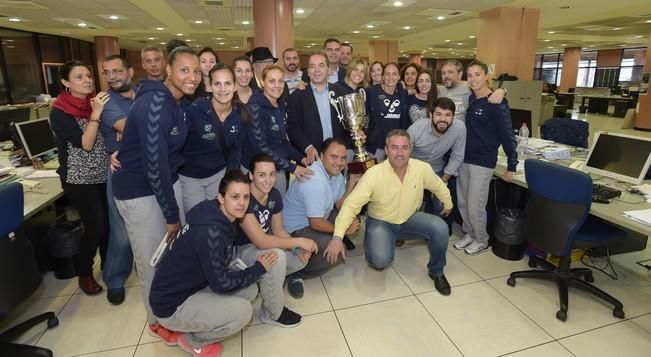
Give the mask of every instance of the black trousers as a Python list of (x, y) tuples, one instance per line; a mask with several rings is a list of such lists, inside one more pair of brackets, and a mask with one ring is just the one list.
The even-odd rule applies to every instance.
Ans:
[(69, 184), (62, 181), (62, 186), (65, 194), (75, 209), (79, 212), (84, 228), (84, 234), (81, 240), (79, 253), (75, 259), (75, 267), (79, 276), (87, 276), (92, 274), (93, 259), (99, 246), (101, 260), (103, 265), (108, 244), (108, 222), (107, 209), (106, 188), (106, 184)]

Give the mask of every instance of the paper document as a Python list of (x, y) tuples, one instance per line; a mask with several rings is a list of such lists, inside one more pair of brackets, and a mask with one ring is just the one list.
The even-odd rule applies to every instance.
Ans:
[(59, 176), (56, 171), (52, 170), (35, 170), (34, 172), (29, 175), (24, 177), (24, 178), (29, 179), (36, 179), (36, 180), (44, 178), (58, 178)]
[(632, 219), (638, 222), (646, 225), (651, 226), (651, 209), (645, 209), (643, 210), (624, 211), (623, 213), (625, 217)]

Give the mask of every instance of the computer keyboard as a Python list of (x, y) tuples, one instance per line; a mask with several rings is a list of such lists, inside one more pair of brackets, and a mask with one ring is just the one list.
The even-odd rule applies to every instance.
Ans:
[(620, 196), (622, 192), (621, 191), (604, 185), (598, 184), (593, 183), (593, 193), (592, 191), (593, 199), (595, 196), (600, 197), (606, 199), (612, 199)]

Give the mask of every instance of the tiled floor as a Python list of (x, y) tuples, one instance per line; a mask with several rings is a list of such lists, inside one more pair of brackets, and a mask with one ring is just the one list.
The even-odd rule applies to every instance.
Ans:
[[(305, 298), (298, 300), (288, 299), (287, 305), (304, 315), (302, 325), (292, 329), (283, 329), (252, 321), (251, 325), (225, 341), (225, 356), (498, 356), (651, 356), (651, 275), (632, 263), (631, 259), (651, 258), (651, 249), (634, 253), (634, 258), (626, 259), (626, 254), (615, 261), (621, 280), (615, 281), (600, 273), (595, 272), (596, 284), (623, 300), (627, 320), (615, 319), (607, 306), (580, 292), (571, 290), (568, 320), (563, 323), (555, 319), (558, 304), (555, 286), (546, 282), (519, 280), (515, 288), (505, 285), (506, 275), (515, 270), (528, 269), (526, 260), (514, 262), (502, 260), (489, 252), (479, 256), (468, 256), (451, 248), (448, 252), (446, 273), (453, 287), (451, 296), (445, 297), (436, 292), (426, 272), (427, 253), (424, 244), (409, 244), (397, 249), (394, 265), (380, 273), (368, 267), (360, 249), (341, 265), (319, 279), (307, 280)], [(126, 302), (120, 306), (110, 306), (104, 296), (88, 297), (77, 289), (75, 280), (59, 281), (48, 273), (40, 290), (5, 322), (0, 328), (43, 311), (56, 311), (60, 321), (59, 327), (44, 332), (44, 325), (33, 329), (21, 337), (21, 341), (51, 348), (57, 356), (119, 357), (124, 356), (183, 356), (181, 349), (166, 346), (144, 332), (145, 320), (141, 290), (134, 273), (129, 279)]]
[[(636, 265), (636, 260), (651, 259), (651, 248), (638, 252), (619, 255), (612, 257), (621, 279), (615, 281), (595, 271), (596, 284), (620, 299), (624, 304), (627, 320), (615, 319), (606, 305), (579, 291), (570, 290), (568, 321), (561, 322), (554, 318), (559, 304), (555, 286), (551, 283), (521, 279), (514, 288), (506, 285), (506, 276), (512, 271), (528, 269), (525, 260), (513, 262), (497, 258), (490, 252), (477, 256), (469, 256), (450, 248), (447, 257), (446, 275), (453, 287), (451, 296), (445, 297), (436, 292), (425, 268), (428, 257), (425, 245), (408, 243), (397, 251), (393, 266), (381, 272), (368, 268), (364, 260), (362, 242), (357, 238), (358, 249), (351, 254), (346, 262), (320, 278), (306, 281), (306, 294), (300, 301), (288, 298), (287, 305), (304, 316), (302, 325), (290, 330), (261, 324), (255, 320), (241, 332), (224, 341), (224, 357), (275, 356), (495, 356), (504, 355), (521, 357), (542, 356), (651, 356), (651, 273)], [(0, 325), (0, 329), (44, 311), (56, 311), (61, 325), (46, 332), (44, 324), (27, 332), (19, 341), (52, 348), (56, 356), (120, 357), (125, 356), (185, 356), (179, 348), (166, 346), (146, 333), (141, 289), (134, 274), (129, 278), (126, 303), (116, 307), (108, 304), (104, 295), (89, 297), (79, 292), (75, 280), (57, 280), (48, 272), (42, 285), (32, 297)], [(616, 130), (621, 119), (589, 115), (591, 130)], [(636, 135), (647, 135), (647, 133), (628, 130)]]

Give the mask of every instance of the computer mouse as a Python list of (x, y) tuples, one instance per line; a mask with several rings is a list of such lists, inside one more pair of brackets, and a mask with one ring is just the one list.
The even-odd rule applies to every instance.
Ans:
[(593, 202), (608, 204), (611, 202), (609, 200), (602, 197), (597, 197), (593, 196), (592, 199)]

